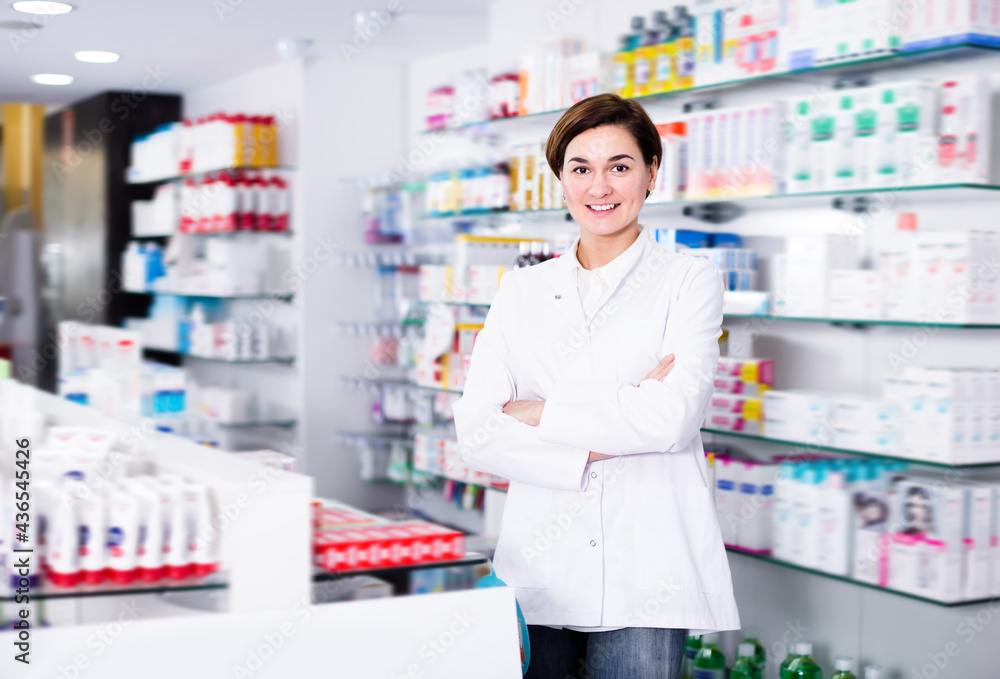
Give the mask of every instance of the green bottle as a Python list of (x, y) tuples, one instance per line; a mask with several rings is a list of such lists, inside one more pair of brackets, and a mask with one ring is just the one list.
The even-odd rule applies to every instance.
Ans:
[(716, 646), (717, 634), (710, 634), (703, 637), (702, 646), (695, 656), (693, 679), (725, 679), (726, 667), (726, 660), (724, 655)]
[(797, 645), (796, 652), (797, 654), (780, 673), (780, 679), (822, 679), (822, 671), (819, 665), (810, 657), (812, 650), (812, 644), (808, 642), (801, 642)]
[(834, 665), (836, 672), (830, 679), (857, 679), (856, 675), (853, 673), (854, 665), (853, 658), (846, 656), (836, 656)]
[(766, 674), (766, 668), (767, 660), (765, 648), (759, 641), (759, 634), (757, 628), (753, 627), (749, 627), (745, 629), (744, 638), (744, 643), (751, 643), (754, 647), (754, 661), (759, 670), (762, 677)]
[(695, 657), (702, 645), (701, 636), (690, 636), (686, 639), (685, 646), (685, 651), (682, 669), (682, 679), (693, 679), (694, 673), (694, 663)]
[(744, 642), (739, 645), (738, 650), (738, 657), (730, 671), (730, 679), (763, 679), (763, 674), (761, 670), (757, 665), (754, 658), (755, 654), (755, 649), (753, 644)]
[(798, 656), (798, 643), (797, 643), (789, 647), (789, 652), (785, 659), (781, 664), (779, 668), (779, 677), (783, 679), (785, 675), (784, 674), (787, 669), (790, 665)]

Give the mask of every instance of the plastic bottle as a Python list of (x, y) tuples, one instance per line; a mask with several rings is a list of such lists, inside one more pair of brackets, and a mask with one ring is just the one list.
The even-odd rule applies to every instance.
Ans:
[(854, 665), (854, 659), (848, 656), (837, 656), (834, 661), (835, 673), (830, 679), (857, 679), (856, 675), (853, 673)]
[(799, 642), (796, 647), (797, 654), (780, 673), (780, 679), (822, 679), (822, 671), (819, 665), (811, 658), (812, 644), (808, 642)]
[(876, 664), (870, 664), (865, 667), (864, 674), (864, 679), (882, 679), (882, 667)]
[(693, 18), (688, 14), (686, 6), (675, 6), (673, 19), (676, 62), (676, 89), (684, 89), (693, 87), (694, 83), (695, 48), (694, 41)]
[(659, 34), (659, 42), (657, 46), (652, 81), (652, 88), (654, 93), (666, 92), (674, 89), (676, 84), (676, 46), (673, 38), (674, 34), (674, 27), (668, 19), (666, 11), (655, 11), (653, 15), (653, 23)]
[(541, 241), (531, 241), (529, 254), (527, 258), (527, 265), (532, 266), (541, 262)]
[(795, 660), (799, 657), (798, 648), (799, 644), (797, 643), (789, 647), (788, 654), (785, 659), (781, 664), (779, 668), (779, 679), (784, 679), (786, 671)]
[(684, 656), (682, 667), (682, 679), (693, 679), (694, 673), (694, 664), (695, 658), (702, 645), (701, 636), (690, 636), (686, 638)]
[(764, 676), (761, 670), (754, 661), (755, 649), (753, 644), (749, 643), (741, 643), (738, 648), (738, 657), (730, 671), (730, 679), (760, 679)]
[(515, 268), (522, 268), (528, 266), (529, 264), (528, 260), (530, 251), (531, 243), (530, 241), (519, 241), (519, 254), (516, 260)]
[(717, 637), (716, 633), (703, 636), (702, 646), (695, 656), (694, 665), (693, 679), (725, 679), (726, 667), (725, 655), (716, 646)]
[(762, 677), (766, 670), (767, 658), (765, 649), (759, 640), (759, 633), (756, 627), (748, 627), (745, 629), (743, 642), (752, 645), (754, 649), (754, 662), (760, 672)]

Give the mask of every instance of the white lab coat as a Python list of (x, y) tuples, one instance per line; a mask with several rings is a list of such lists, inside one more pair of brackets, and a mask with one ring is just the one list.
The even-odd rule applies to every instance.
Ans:
[[(571, 258), (560, 258), (506, 273), (475, 345), (463, 397), (453, 404), (459, 447), (470, 466), (511, 480), (495, 557), (496, 574), (513, 588), (529, 624), (685, 628), (693, 633), (740, 629), (727, 557), (715, 513), (699, 429), (707, 411), (719, 354), (723, 288), (720, 277), (709, 261), (674, 253), (655, 242), (644, 228), (642, 250), (634, 265), (587, 322), (582, 308)], [(501, 412), (509, 400), (546, 400), (539, 427), (529, 426)], [(664, 380), (642, 380), (667, 353), (675, 353), (674, 368)], [(589, 450), (621, 456), (588, 464)]]

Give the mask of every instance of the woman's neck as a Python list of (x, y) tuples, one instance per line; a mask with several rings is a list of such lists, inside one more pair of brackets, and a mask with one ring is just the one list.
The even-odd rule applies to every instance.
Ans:
[(585, 231), (581, 232), (576, 254), (578, 261), (584, 269), (591, 270), (604, 266), (612, 261), (628, 249), (639, 236), (639, 226), (636, 222), (613, 234), (599, 235)]

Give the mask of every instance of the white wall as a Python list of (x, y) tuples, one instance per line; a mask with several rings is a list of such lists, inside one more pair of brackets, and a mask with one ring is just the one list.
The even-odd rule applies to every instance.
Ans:
[[(304, 72), (304, 101), (302, 174), (306, 204), (305, 251), (308, 256), (322, 241), (333, 243), (337, 252), (364, 251), (361, 194), (342, 182), (395, 168), (402, 148), (407, 88), (403, 65), (362, 61), (348, 62), (338, 56), (306, 61)], [(305, 280), (303, 299), (307, 312), (303, 320), (305, 419), (305, 439), (309, 460), (307, 472), (316, 477), (318, 494), (372, 509), (387, 509), (403, 499), (399, 487), (365, 483), (359, 480), (357, 451), (335, 443), (335, 431), (375, 431), (370, 422), (370, 398), (359, 398), (339, 385), (338, 376), (362, 374), (367, 348), (363, 339), (336, 335), (335, 321), (373, 321), (374, 271), (370, 269), (344, 269), (330, 259), (320, 263)]]

